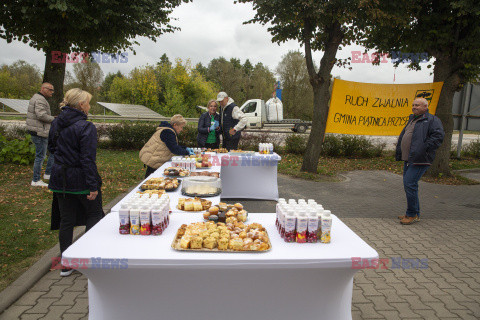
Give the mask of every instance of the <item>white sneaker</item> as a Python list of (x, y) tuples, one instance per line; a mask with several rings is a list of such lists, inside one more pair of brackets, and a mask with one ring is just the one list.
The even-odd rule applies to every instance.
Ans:
[(50, 179), (50, 175), (46, 174), (45, 173), (43, 177), (45, 180), (49, 180)]
[(62, 269), (60, 273), (61, 278), (62, 277), (66, 277), (69, 276), (73, 273), (74, 269), (73, 269), (65, 268), (67, 269)]
[(31, 182), (31, 186), (45, 187), (49, 187), (47, 186), (49, 185), (41, 180), (35, 182), (33, 181)]

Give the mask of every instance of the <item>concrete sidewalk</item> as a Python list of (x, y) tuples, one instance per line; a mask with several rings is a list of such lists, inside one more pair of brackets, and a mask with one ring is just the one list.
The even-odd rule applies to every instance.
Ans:
[[(480, 319), (480, 219), (480, 185), (468, 186), (445, 186), (420, 182), (420, 189), (422, 218), (421, 222), (408, 226), (401, 226), (395, 216), (404, 213), (405, 201), (401, 176), (381, 171), (356, 171), (345, 174), (345, 181), (336, 183), (313, 182), (279, 176), (280, 197), (315, 199), (339, 217), (363, 239), (379, 252), (380, 257), (388, 260), (387, 269), (363, 269), (356, 274), (354, 284), (352, 314), (355, 319)], [(77, 272), (66, 278), (60, 278), (58, 269), (48, 273), (1, 315), (0, 319), (88, 319), (88, 308), (87, 278)], [(276, 203), (268, 201), (241, 201), (250, 212), (274, 212)], [(397, 267), (396, 259), (427, 259), (428, 269)]]

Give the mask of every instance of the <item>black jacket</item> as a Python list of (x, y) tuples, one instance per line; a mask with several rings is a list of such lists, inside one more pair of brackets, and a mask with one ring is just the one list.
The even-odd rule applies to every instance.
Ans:
[[(48, 143), (48, 149), (54, 156), (54, 162), (49, 183), (49, 188), (54, 190), (77, 191), (98, 191), (102, 182), (97, 170), (96, 162), (97, 130), (93, 123), (87, 121), (87, 115), (79, 110), (66, 106), (62, 110), (59, 116), (53, 121), (49, 132)], [(59, 131), (57, 134), (57, 127)]]
[(222, 112), (221, 119), (222, 120), (221, 124), (224, 140), (231, 140), (240, 139), (241, 135), (241, 131), (236, 132), (233, 136), (230, 135), (229, 130), (234, 127), (238, 124), (239, 120), (233, 118), (232, 113), (233, 113), (233, 109), (237, 106), (234, 102), (224, 107), (221, 112)]
[[(416, 123), (412, 134), (412, 138), (408, 160), (408, 164), (429, 165), (433, 162), (435, 156), (435, 152), (442, 143), (444, 138), (444, 130), (440, 119), (427, 111)], [(396, 149), (396, 160), (401, 161), (402, 157), (401, 146), (401, 142), (405, 132), (405, 127), (398, 138)], [(413, 120), (414, 115), (411, 114), (407, 125)]]
[[(211, 117), (208, 111), (207, 111), (200, 116), (198, 123), (198, 130), (197, 141), (198, 147), (205, 147), (206, 142), (209, 134), (209, 129), (211, 125)], [(220, 127), (215, 130), (216, 140), (216, 144), (219, 144), (219, 136), (221, 132), (221, 131)], [(214, 117), (214, 119), (220, 123), (220, 116), (217, 112)]]
[[(189, 154), (185, 147), (181, 146), (177, 143), (177, 137), (176, 133), (172, 132), (172, 130), (163, 130), (161, 134), (160, 133), (160, 138), (166, 145), (171, 152), (176, 155), (187, 155)], [(173, 127), (170, 123), (166, 121), (162, 121), (159, 126), (160, 127), (167, 127), (173, 129), (173, 131), (175, 131)]]

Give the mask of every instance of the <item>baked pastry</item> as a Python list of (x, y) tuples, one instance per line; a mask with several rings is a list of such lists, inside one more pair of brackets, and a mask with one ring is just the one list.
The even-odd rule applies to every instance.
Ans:
[(190, 245), (191, 249), (201, 249), (202, 247), (203, 241), (202, 237), (198, 236), (196, 236), (191, 240)]
[(229, 241), (228, 238), (223, 237), (218, 240), (218, 249), (221, 250), (227, 250), (228, 248)]
[(208, 237), (203, 241), (203, 245), (204, 247), (209, 249), (213, 249), (217, 247), (217, 239), (213, 237)]
[(188, 236), (182, 236), (181, 240), (180, 241), (180, 247), (183, 249), (188, 249), (190, 246), (190, 242), (191, 238)]

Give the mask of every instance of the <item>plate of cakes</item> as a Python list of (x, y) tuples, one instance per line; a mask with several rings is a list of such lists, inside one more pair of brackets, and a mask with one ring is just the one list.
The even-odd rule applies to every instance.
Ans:
[(140, 190), (142, 191), (153, 190), (157, 190), (174, 191), (180, 186), (181, 182), (181, 180), (176, 178), (167, 178), (160, 177), (156, 178), (151, 178), (146, 181), (140, 186)]
[(163, 174), (168, 177), (184, 177), (189, 176), (190, 172), (188, 169), (186, 169), (178, 167), (168, 167), (164, 169), (164, 173)]
[(208, 252), (265, 252), (271, 250), (271, 243), (267, 231), (261, 224), (253, 223), (248, 225), (235, 219), (228, 223), (207, 221), (209, 222), (197, 222), (188, 225), (184, 224), (179, 228), (173, 241), (171, 247), (176, 250), (183, 251)]
[(178, 202), (177, 209), (184, 211), (190, 211), (195, 212), (207, 210), (211, 207), (212, 203), (211, 201), (202, 198), (198, 198), (196, 197), (194, 198), (179, 198)]
[(218, 205), (212, 206), (209, 208), (207, 212), (203, 214), (204, 219), (208, 221), (227, 223), (233, 221), (235, 219), (241, 222), (245, 222), (248, 216), (248, 212), (244, 209), (242, 204), (236, 203), (233, 205), (220, 202)]

